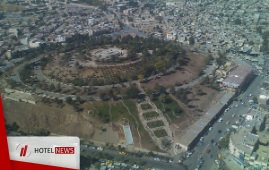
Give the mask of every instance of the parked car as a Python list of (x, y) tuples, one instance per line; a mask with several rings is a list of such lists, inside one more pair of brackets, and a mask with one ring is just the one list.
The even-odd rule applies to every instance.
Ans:
[(103, 151), (103, 148), (101, 147), (97, 147), (97, 150), (102, 151)]
[(156, 161), (160, 161), (160, 158), (156, 157), (153, 159)]
[(223, 120), (223, 118), (221, 118), (217, 121), (220, 122), (224, 121)]

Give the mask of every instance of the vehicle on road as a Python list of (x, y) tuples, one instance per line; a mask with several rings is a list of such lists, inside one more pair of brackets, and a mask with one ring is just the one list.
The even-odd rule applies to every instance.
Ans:
[(95, 150), (97, 148), (94, 146), (89, 146), (89, 149)]
[(103, 148), (101, 147), (97, 147), (97, 150), (102, 151), (103, 151)]
[(237, 115), (233, 114), (232, 117), (235, 117)]
[(188, 158), (194, 153), (190, 151), (188, 153), (187, 151), (187, 156), (186, 157)]
[(203, 142), (204, 138), (205, 137), (201, 137), (200, 140), (201, 144)]
[(218, 166), (219, 164), (219, 160), (215, 160), (215, 162)]
[(209, 131), (212, 131), (213, 128), (211, 127), (210, 126)]
[(123, 152), (119, 152), (119, 155), (126, 155), (126, 153), (122, 151)]
[(223, 121), (223, 118), (220, 118), (218, 121), (219, 123)]
[(156, 161), (160, 161), (160, 158), (156, 157), (153, 159)]
[(226, 124), (228, 125), (230, 122), (231, 121), (227, 121)]

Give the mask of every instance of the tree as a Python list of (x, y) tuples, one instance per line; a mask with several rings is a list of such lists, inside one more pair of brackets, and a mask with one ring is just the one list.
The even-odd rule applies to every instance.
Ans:
[(258, 104), (258, 100), (257, 96), (253, 96), (252, 99), (255, 104)]
[(228, 148), (229, 144), (230, 134), (226, 134), (224, 138), (222, 138), (219, 142), (219, 146), (221, 149), (225, 149)]
[(166, 88), (163, 86), (158, 84), (156, 85), (155, 85), (154, 89), (157, 93), (161, 94), (165, 94), (166, 92)]
[(154, 65), (155, 70), (158, 71), (163, 71), (165, 69), (166, 61), (163, 59), (158, 58), (155, 62)]
[(165, 103), (171, 103), (172, 100), (171, 99), (168, 95), (164, 94), (162, 94), (161, 97), (160, 97), (162, 102)]
[(239, 25), (241, 24), (241, 20), (237, 18), (237, 19), (234, 20), (234, 24)]
[(4, 18), (5, 18), (5, 16), (3, 12), (0, 12), (0, 20)]
[(195, 40), (193, 36), (192, 35), (189, 39), (189, 43), (190, 45), (194, 45), (195, 44)]
[(102, 101), (107, 101), (111, 98), (105, 93), (100, 93), (100, 96), (99, 96)]
[(176, 92), (175, 87), (171, 87), (170, 89), (170, 93), (174, 95), (176, 94)]
[(140, 92), (140, 91), (135, 85), (131, 85), (131, 86), (127, 88), (126, 93), (126, 97), (129, 98), (133, 98), (133, 99), (137, 98), (137, 97)]
[(67, 97), (66, 100), (67, 103), (70, 104), (73, 102), (72, 98), (71, 97)]
[(143, 74), (138, 74), (138, 76), (137, 76), (139, 81), (141, 82), (142, 80), (143, 82), (144, 76)]

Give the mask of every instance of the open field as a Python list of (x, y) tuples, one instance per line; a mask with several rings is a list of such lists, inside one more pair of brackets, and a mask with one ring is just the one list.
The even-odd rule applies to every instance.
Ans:
[(150, 119), (156, 117), (158, 117), (160, 115), (156, 112), (146, 112), (148, 113), (144, 113), (143, 116), (145, 119)]
[(188, 65), (183, 67), (183, 70), (176, 70), (175, 72), (157, 79), (156, 80), (152, 80), (146, 83), (141, 84), (143, 88), (148, 89), (153, 89), (157, 84), (161, 84), (161, 85), (166, 87), (170, 87), (177, 84), (184, 84), (190, 82), (198, 77), (198, 76), (202, 69), (203, 70), (206, 64), (207, 58), (204, 56), (200, 54), (194, 53), (187, 53), (187, 55), (190, 60)]
[(147, 125), (149, 128), (153, 128), (160, 127), (164, 125), (163, 121), (159, 120), (157, 121), (155, 121), (147, 123)]
[(157, 129), (159, 130), (155, 130), (154, 133), (157, 138), (159, 138), (164, 137), (168, 135), (165, 129)]
[[(94, 101), (96, 102), (86, 102), (80, 105), (83, 109), (83, 111), (78, 113), (73, 110), (72, 106), (66, 104), (61, 108), (53, 103), (47, 104), (39, 102), (35, 105), (22, 102), (18, 102), (6, 99), (3, 103), (6, 122), (8, 124), (17, 123), (21, 130), (25, 132), (33, 132), (33, 130), (44, 129), (49, 131), (54, 134), (63, 135), (78, 136), (86, 140), (100, 140), (100, 142), (118, 142), (115, 134), (119, 133), (121, 126), (119, 123), (122, 117), (128, 120), (130, 125), (135, 144), (135, 146), (140, 147), (139, 143), (140, 135), (142, 140), (141, 141), (142, 147), (151, 150), (160, 151), (154, 143), (144, 128), (139, 120), (136, 104), (134, 100), (124, 100), (124, 103), (128, 108), (131, 114), (129, 114), (126, 107), (124, 107), (121, 101), (113, 102), (106, 102)], [(104, 118), (112, 119), (112, 126), (108, 123), (104, 123)], [(110, 114), (108, 112), (111, 105)], [(139, 132), (138, 135), (137, 128)]]
[(97, 119), (84, 117), (83, 114), (79, 114), (73, 111), (73, 107), (67, 104), (61, 108), (57, 107), (56, 104), (50, 104), (50, 105), (42, 103), (41, 102), (35, 105), (22, 102), (11, 101), (7, 99), (8, 100), (3, 100), (4, 112), (5, 119), (7, 124), (11, 124), (14, 122), (16, 122), (20, 128), (20, 130), (30, 133), (37, 129), (44, 129), (50, 131), (51, 133), (55, 133), (61, 135), (78, 136), (85, 139), (91, 139), (94, 133), (96, 124), (100, 124), (100, 121)]

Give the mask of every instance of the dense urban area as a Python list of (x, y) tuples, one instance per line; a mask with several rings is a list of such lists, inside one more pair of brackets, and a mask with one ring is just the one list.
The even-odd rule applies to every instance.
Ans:
[(0, 4), (0, 85), (3, 101), (7, 134), (11, 136), (56, 136), (63, 135), (80, 137), (80, 169), (116, 169), (211, 170), (221, 169), (226, 170), (244, 169), (253, 170), (269, 170), (269, 48), (268, 44), (269, 38), (268, 18), (269, 0), (122, 0), (2, 0)]

